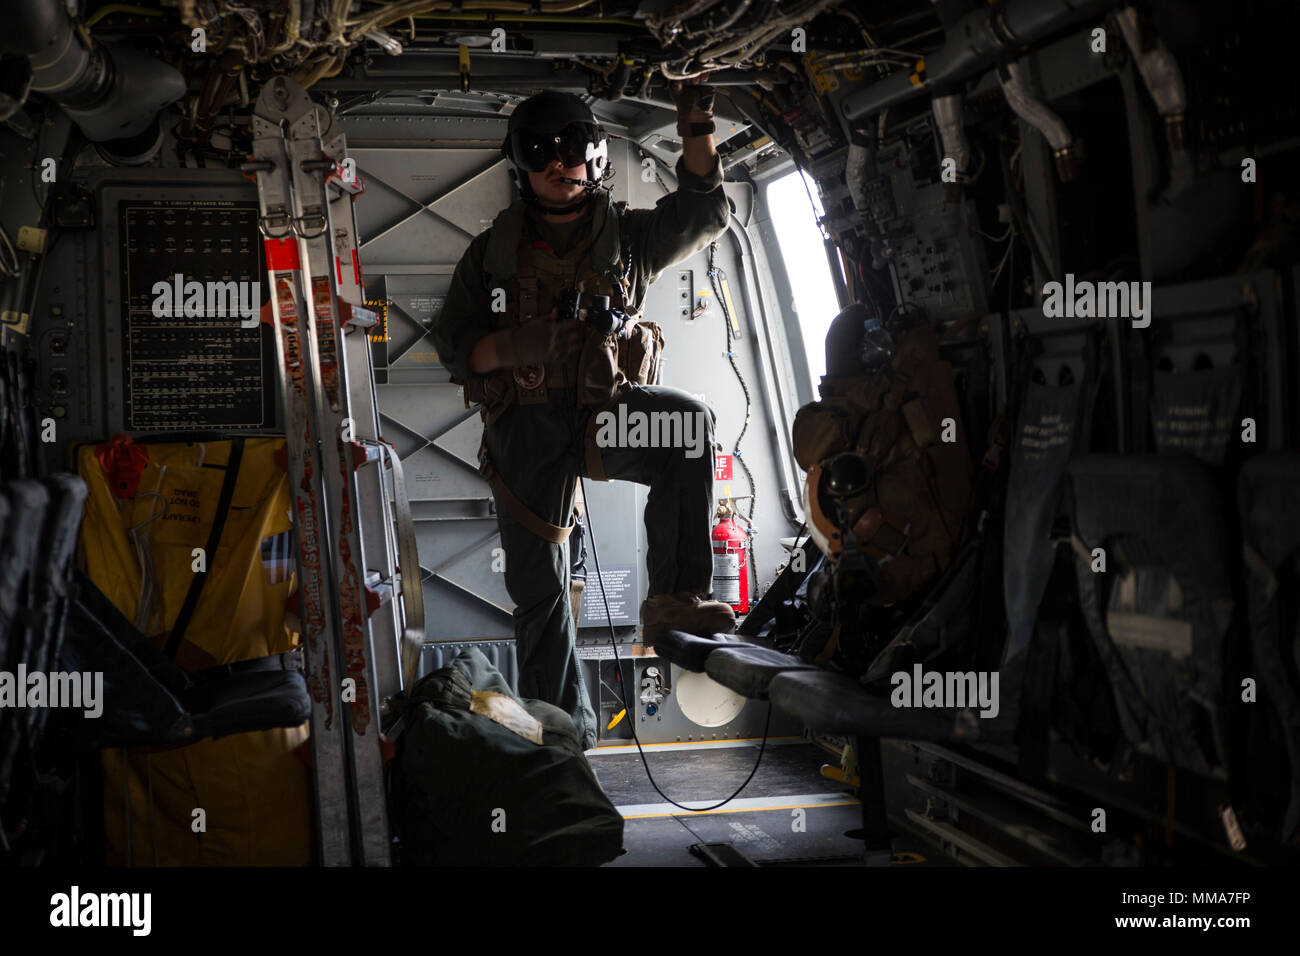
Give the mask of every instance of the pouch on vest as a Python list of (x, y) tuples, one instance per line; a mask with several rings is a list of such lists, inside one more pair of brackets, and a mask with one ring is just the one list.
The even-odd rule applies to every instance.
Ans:
[(661, 327), (654, 322), (638, 322), (632, 327), (630, 338), (618, 340), (618, 365), (628, 382), (640, 385), (657, 385), (661, 380), (664, 339)]
[(795, 458), (804, 471), (810, 471), (815, 465), (851, 448), (855, 437), (859, 421), (858, 404), (848, 396), (849, 385), (858, 380), (833, 380), (824, 378), (821, 385), (822, 400), (801, 407), (796, 413), (792, 429), (792, 445)]
[(627, 339), (614, 335), (599, 339), (589, 332), (579, 367), (579, 384), (578, 405), (602, 407), (628, 390), (632, 385), (657, 385), (661, 379), (661, 358), (664, 342), (661, 326), (655, 323), (637, 322), (632, 327)]
[(619, 348), (615, 334), (601, 336), (588, 328), (578, 364), (577, 401), (578, 406), (601, 406), (627, 389), (629, 383), (619, 370), (618, 359)]
[(480, 406), (483, 419), (489, 424), (497, 420), (510, 404), (515, 394), (513, 378), (509, 369), (501, 369), (487, 375), (473, 375), (463, 380), (452, 375), (450, 382), (462, 386), (466, 410), (475, 405)]

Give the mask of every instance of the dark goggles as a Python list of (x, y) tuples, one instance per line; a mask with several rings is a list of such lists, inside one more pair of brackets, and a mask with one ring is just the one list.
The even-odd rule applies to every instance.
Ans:
[(589, 148), (594, 149), (601, 140), (596, 126), (585, 123), (571, 123), (554, 134), (541, 134), (525, 129), (516, 130), (509, 138), (511, 157), (518, 167), (528, 172), (542, 172), (557, 158), (565, 168), (585, 166)]

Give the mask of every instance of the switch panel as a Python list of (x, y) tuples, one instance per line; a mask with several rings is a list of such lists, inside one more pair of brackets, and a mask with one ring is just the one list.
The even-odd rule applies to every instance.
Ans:
[(678, 271), (677, 278), (677, 306), (680, 317), (687, 321), (691, 321), (695, 318), (693, 314), (695, 306), (693, 269), (683, 269)]

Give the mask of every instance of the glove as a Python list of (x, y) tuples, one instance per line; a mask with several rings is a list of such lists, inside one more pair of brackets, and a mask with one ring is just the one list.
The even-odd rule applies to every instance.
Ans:
[[(713, 88), (698, 81), (688, 84), (673, 80), (669, 88), (677, 109), (677, 133), (683, 137), (711, 134), (715, 131), (713, 112), (715, 93)], [(699, 79), (707, 77), (706, 72)]]
[(537, 366), (558, 360), (581, 349), (585, 339), (585, 329), (582, 323), (574, 321), (559, 322), (544, 321), (529, 323), (510, 332), (502, 346), (501, 357), (506, 367)]

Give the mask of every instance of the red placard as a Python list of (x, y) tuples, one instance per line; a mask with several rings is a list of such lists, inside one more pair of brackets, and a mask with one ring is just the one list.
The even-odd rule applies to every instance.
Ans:
[(297, 243), (296, 239), (280, 238), (264, 239), (264, 245), (268, 271), (279, 271), (301, 268)]
[(715, 480), (722, 481), (728, 481), (733, 479), (733, 456), (729, 455), (715, 455)]

